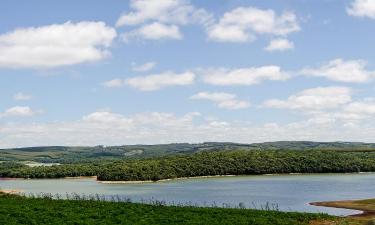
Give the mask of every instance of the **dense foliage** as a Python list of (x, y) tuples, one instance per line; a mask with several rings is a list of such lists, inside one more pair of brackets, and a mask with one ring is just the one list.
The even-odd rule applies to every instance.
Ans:
[(110, 146), (78, 147), (60, 146), (38, 147), (34, 147), (7, 149), (0, 149), (0, 161), (31, 161), (49, 163), (77, 163), (107, 160), (122, 159), (140, 159), (167, 156), (176, 155), (186, 155), (204, 151), (250, 150), (337, 150), (375, 150), (375, 144), (355, 142), (318, 142), (296, 141), (281, 141), (279, 142), (271, 142), (248, 144), (243, 144), (224, 142), (209, 142), (196, 144), (182, 143), (151, 145), (134, 145)]
[(348, 151), (221, 151), (219, 152), (203, 152), (190, 155), (167, 157), (152, 159), (130, 160), (96, 163), (69, 164), (57, 166), (45, 167), (29, 167), (13, 163), (10, 167), (0, 164), (0, 177), (48, 178), (53, 178), (77, 176), (97, 176), (99, 180), (107, 180), (112, 181), (121, 180), (126, 181), (149, 180), (155, 180), (185, 177), (225, 175), (240, 175), (286, 173), (331, 173), (354, 172), (366, 172), (375, 171), (375, 152), (371, 151), (356, 151), (352, 152)]
[(299, 225), (308, 224), (310, 220), (330, 219), (334, 217), (322, 214), (298, 213), (289, 213), (274, 211), (267, 211), (243, 209), (206, 208), (147, 205), (133, 203), (117, 202), (111, 202), (84, 200), (53, 200), (45, 198), (28, 198), (12, 195), (0, 194), (0, 224), (73, 224), (127, 224), (132, 225), (191, 224), (200, 225), (215, 224), (252, 225)]
[(184, 177), (225, 175), (248, 175), (284, 173), (339, 173), (346, 172), (375, 171), (375, 152), (346, 152), (324, 151), (231, 151), (225, 152), (198, 153), (194, 155), (137, 161), (129, 163), (117, 162), (109, 164), (98, 173), (98, 180), (155, 180)]

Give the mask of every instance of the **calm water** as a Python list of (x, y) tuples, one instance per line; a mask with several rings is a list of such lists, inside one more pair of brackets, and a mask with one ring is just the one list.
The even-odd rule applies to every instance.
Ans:
[(268, 203), (278, 204), (279, 210), (289, 211), (324, 212), (335, 215), (346, 215), (356, 213), (357, 211), (311, 206), (307, 203), (316, 201), (339, 200), (371, 198), (375, 198), (375, 174), (370, 174), (340, 174), (318, 175), (286, 175), (264, 176), (246, 176), (177, 180), (164, 182), (137, 184), (103, 184), (91, 179), (62, 179), (40, 180), (0, 180), (0, 189), (17, 189), (22, 190), (27, 193), (38, 193), (42, 192), (56, 194), (74, 193), (113, 195), (118, 195), (128, 197), (135, 201), (148, 200), (152, 198), (165, 201), (171, 203), (181, 203), (188, 202), (201, 205), (206, 205), (215, 204), (220, 206), (224, 203), (228, 203), (235, 207), (240, 203), (244, 203), (247, 207), (251, 208), (255, 205), (257, 208)]

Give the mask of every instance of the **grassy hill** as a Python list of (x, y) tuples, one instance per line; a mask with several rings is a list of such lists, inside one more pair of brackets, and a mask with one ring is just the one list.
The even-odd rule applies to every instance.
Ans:
[(181, 143), (150, 145), (134, 145), (112, 146), (96, 146), (92, 147), (84, 146), (59, 146), (37, 147), (33, 147), (6, 149), (0, 149), (0, 161), (29, 161), (49, 163), (62, 163), (83, 162), (88, 161), (122, 159), (126, 158), (130, 159), (149, 158), (173, 155), (184, 155), (204, 151), (240, 150), (328, 150), (347, 150), (351, 151), (356, 150), (366, 151), (375, 150), (375, 143), (345, 142), (311, 142), (303, 141), (297, 142), (281, 141), (279, 142), (271, 142), (248, 144), (244, 144), (225, 142), (210, 142), (195, 144)]

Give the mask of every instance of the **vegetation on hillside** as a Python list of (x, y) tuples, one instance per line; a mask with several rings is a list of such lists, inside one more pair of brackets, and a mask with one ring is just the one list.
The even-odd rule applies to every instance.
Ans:
[(225, 175), (250, 175), (284, 173), (331, 173), (354, 172), (368, 172), (375, 171), (375, 152), (371, 151), (318, 151), (314, 150), (308, 151), (255, 151), (234, 151), (202, 152), (190, 155), (164, 157), (153, 159), (127, 160), (108, 162), (69, 164), (47, 167), (30, 167), (19, 164), (13, 162), (9, 162), (0, 164), (0, 177), (48, 178), (56, 178), (76, 176), (98, 176), (98, 180), (111, 181), (123, 181), (156, 180), (185, 177)]
[(309, 224), (310, 221), (314, 220), (333, 219), (334, 217), (323, 214), (319, 214), (288, 212), (268, 211), (245, 209), (213, 208), (184, 207), (157, 205), (151, 205), (123, 202), (109, 202), (93, 200), (53, 200), (49, 198), (30, 198), (0, 193), (0, 224), (74, 224), (114, 224), (147, 225), (152, 224), (156, 225), (185, 224), (203, 225), (212, 224), (255, 225), (298, 225)]
[(224, 142), (209, 142), (197, 144), (180, 143), (172, 144), (148, 145), (134, 145), (112, 146), (76, 147), (57, 146), (43, 147), (13, 148), (15, 149), (0, 149), (0, 161), (31, 161), (49, 163), (68, 163), (87, 162), (120, 159), (137, 159), (176, 155), (186, 155), (204, 151), (250, 150), (347, 150), (351, 151), (356, 150), (375, 150), (375, 144), (355, 142), (318, 142), (296, 141), (281, 141), (279, 142), (271, 142), (248, 144), (243, 144)]

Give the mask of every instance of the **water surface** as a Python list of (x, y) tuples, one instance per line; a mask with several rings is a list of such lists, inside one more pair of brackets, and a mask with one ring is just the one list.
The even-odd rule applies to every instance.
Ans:
[(260, 208), (268, 203), (273, 206), (278, 205), (279, 210), (286, 211), (323, 212), (335, 215), (346, 215), (356, 213), (359, 211), (312, 206), (307, 203), (311, 202), (375, 198), (375, 173), (367, 174), (336, 174), (314, 175), (283, 175), (261, 176), (243, 176), (176, 180), (152, 183), (132, 184), (105, 184), (98, 182), (93, 179), (69, 179), (27, 180), (0, 180), (0, 189), (20, 189), (27, 193), (38, 193), (42, 192), (56, 194), (74, 193), (89, 194), (100, 194), (108, 196), (117, 195), (130, 198), (134, 201), (142, 201), (152, 199), (152, 198), (165, 201), (170, 204), (185, 203), (197, 204), (203, 206), (216, 205), (220, 206), (224, 203), (237, 206), (241, 203), (250, 208)]

